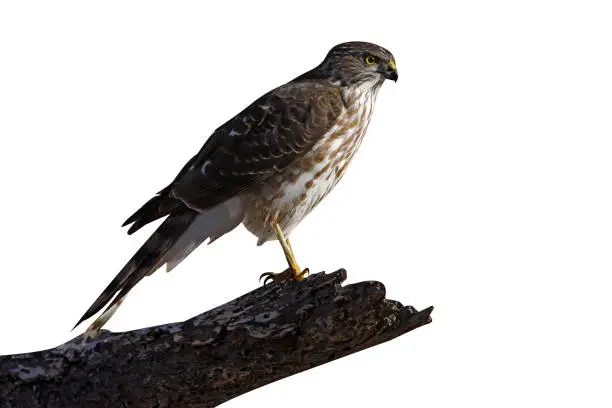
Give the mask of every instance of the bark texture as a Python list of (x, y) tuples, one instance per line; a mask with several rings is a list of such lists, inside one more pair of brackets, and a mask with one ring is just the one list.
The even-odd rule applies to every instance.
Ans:
[(169, 407), (194, 408), (213, 407), (256, 388), (389, 340), (430, 322), (431, 307), (421, 311), (385, 298), (385, 289), (381, 283), (371, 281), (341, 286), (346, 277), (344, 269), (330, 274), (315, 274), (300, 282), (288, 282), (261, 287), (228, 303), (183, 322), (119, 333), (104, 331), (96, 338), (84, 342), (80, 336), (61, 346), (45, 351), (0, 357), (0, 408), (138, 407), (156, 408)]

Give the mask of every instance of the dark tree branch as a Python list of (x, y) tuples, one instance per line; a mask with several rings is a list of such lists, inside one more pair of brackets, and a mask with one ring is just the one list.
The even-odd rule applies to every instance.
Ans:
[(259, 288), (233, 301), (186, 321), (122, 333), (102, 332), (99, 337), (84, 343), (80, 337), (56, 348), (38, 352), (0, 357), (0, 407), (24, 408), (53, 407), (63, 408), (76, 407), (213, 407), (261, 386), (389, 340), (430, 322), (431, 307), (419, 312), (413, 308), (385, 298), (385, 287), (379, 282), (363, 282), (342, 287), (347, 272), (341, 270), (330, 274), (315, 274), (303, 281), (274, 284)]

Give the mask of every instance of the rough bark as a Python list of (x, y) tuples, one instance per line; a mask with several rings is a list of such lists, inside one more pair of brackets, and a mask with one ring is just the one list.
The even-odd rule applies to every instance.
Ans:
[(431, 307), (419, 312), (413, 308), (385, 298), (385, 287), (379, 282), (363, 282), (341, 287), (346, 275), (344, 269), (330, 274), (315, 274), (300, 282), (289, 282), (261, 287), (226, 304), (183, 322), (119, 333), (104, 331), (97, 337), (86, 342), (80, 337), (53, 349), (38, 352), (0, 357), (0, 407), (59, 407), (172, 407), (193, 408), (213, 407), (261, 386), (389, 340), (430, 322)]

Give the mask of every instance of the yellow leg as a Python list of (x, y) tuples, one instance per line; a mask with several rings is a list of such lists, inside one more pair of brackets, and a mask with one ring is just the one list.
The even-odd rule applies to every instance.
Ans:
[(278, 223), (274, 222), (272, 226), (274, 230), (276, 237), (280, 243), (290, 268), (293, 272), (296, 279), (302, 279), (297, 276), (301, 276), (302, 272), (296, 261), (295, 256), (293, 252), (289, 242), (284, 235), (283, 231)]
[(295, 258), (290, 242), (285, 236), (280, 226), (276, 221), (272, 225), (276, 238), (280, 243), (289, 266), (290, 267), (283, 272), (279, 273), (273, 273), (269, 272), (261, 275), (259, 279), (265, 277), (264, 284), (265, 285), (269, 279), (276, 282), (287, 280), (302, 280), (309, 273), (308, 268), (301, 270)]
[(293, 252), (290, 241), (287, 237), (286, 240), (286, 242), (292, 254), (293, 254)]

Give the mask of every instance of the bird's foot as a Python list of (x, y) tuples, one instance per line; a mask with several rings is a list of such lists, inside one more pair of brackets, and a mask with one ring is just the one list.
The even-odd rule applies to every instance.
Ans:
[(295, 270), (291, 268), (288, 268), (282, 272), (278, 273), (274, 273), (270, 272), (264, 273), (260, 276), (260, 282), (263, 277), (264, 279), (264, 286), (271, 281), (275, 283), (281, 282), (289, 280), (301, 280), (305, 278), (309, 273), (308, 267), (301, 271)]

